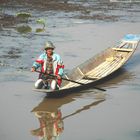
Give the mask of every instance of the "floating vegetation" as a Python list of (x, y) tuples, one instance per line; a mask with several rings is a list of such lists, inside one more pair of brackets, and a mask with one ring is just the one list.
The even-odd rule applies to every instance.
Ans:
[(46, 24), (44, 19), (40, 19), (36, 20), (37, 23), (42, 25), (42, 28), (37, 28), (36, 30), (37, 34), (39, 32), (44, 32), (45, 30), (45, 28)]
[(24, 22), (28, 22), (29, 17), (33, 16), (29, 13), (23, 12), (19, 12), (21, 13), (17, 13), (16, 16), (19, 20), (19, 21)]
[(43, 26), (44, 29), (46, 25), (46, 24), (44, 19), (39, 19), (35, 21), (39, 24), (42, 24)]
[(28, 25), (21, 25), (17, 27), (16, 28), (16, 29), (19, 33), (24, 34), (31, 32), (32, 32), (32, 28)]
[[(21, 22), (24, 22), (23, 25), (20, 25), (16, 27), (16, 29), (19, 33), (24, 34), (31, 32), (32, 32), (32, 28), (28, 25), (28, 18), (32, 16), (30, 13), (22, 12), (18, 13), (17, 13), (16, 17), (17, 17), (21, 24)], [(44, 19), (37, 19), (35, 22), (40, 25), (42, 26), (40, 27), (35, 29), (36, 34), (37, 33), (46, 31), (45, 30), (45, 28), (46, 24)]]
[(19, 12), (21, 13), (17, 13), (17, 17), (23, 18), (27, 18), (31, 17), (31, 14), (29, 13), (23, 12)]

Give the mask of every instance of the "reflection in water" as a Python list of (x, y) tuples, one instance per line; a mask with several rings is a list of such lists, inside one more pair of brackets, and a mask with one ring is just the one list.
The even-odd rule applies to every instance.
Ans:
[(61, 110), (59, 109), (61, 105), (66, 103), (66, 101), (64, 100), (59, 100), (55, 99), (57, 100), (47, 99), (45, 98), (39, 105), (32, 110), (33, 113), (34, 111), (35, 116), (38, 118), (40, 126), (39, 128), (31, 131), (31, 134), (35, 136), (37, 136), (43, 140), (50, 140), (55, 139), (62, 133), (63, 129), (63, 124)]
[(46, 31), (45, 30), (44, 28), (37, 28), (36, 31), (37, 33), (42, 32)]
[(21, 26), (17, 26), (16, 30), (20, 33), (22, 34), (26, 34), (27, 33), (32, 32), (32, 28), (28, 25), (19, 25)]
[[(91, 103), (82, 107), (81, 108), (76, 110), (72, 113), (63, 117), (62, 118), (61, 107), (62, 105), (67, 104), (71, 102), (75, 101), (74, 97), (67, 97), (56, 99), (46, 99), (46, 98), (36, 107), (31, 111), (34, 112), (35, 116), (39, 121), (39, 125), (41, 126), (37, 129), (31, 130), (31, 134), (35, 136), (37, 136), (42, 140), (56, 140), (60, 135), (63, 132), (64, 128), (64, 124), (63, 120), (67, 118), (75, 115), (80, 113), (81, 112), (89, 109), (92, 107), (97, 105), (105, 100), (105, 97), (103, 94), (102, 98), (98, 98), (97, 100), (95, 96), (95, 100)], [(103, 97), (104, 96), (104, 99)]]
[(63, 121), (61, 112), (60, 107), (65, 104), (71, 102), (75, 100), (71, 98), (54, 99), (47, 99), (45, 98), (39, 105), (32, 110), (39, 121), (40, 127), (37, 129), (31, 131), (31, 134), (35, 136), (37, 136), (43, 140), (54, 140), (58, 138), (61, 133), (62, 133), (64, 128), (63, 125)]
[(103, 84), (104, 87), (115, 87), (122, 84), (125, 84), (125, 82), (130, 81), (134, 78), (135, 78), (135, 73), (127, 71), (124, 67), (120, 69), (110, 76)]
[(63, 130), (63, 122), (61, 118), (62, 117), (61, 112), (60, 110), (57, 110), (57, 112), (53, 112), (37, 111), (36, 110), (35, 115), (38, 119), (40, 124), (40, 128), (36, 129), (31, 131), (32, 135), (39, 136), (37, 137), (41, 138), (41, 140), (52, 140), (57, 139), (62, 132)]
[(92, 107), (97, 105), (105, 100), (106, 99), (101, 99), (103, 100), (99, 100), (95, 101), (88, 105), (84, 106), (80, 109), (77, 110), (73, 113), (66, 116), (62, 118), (63, 120), (69, 117), (77, 114), (83, 111), (90, 109)]

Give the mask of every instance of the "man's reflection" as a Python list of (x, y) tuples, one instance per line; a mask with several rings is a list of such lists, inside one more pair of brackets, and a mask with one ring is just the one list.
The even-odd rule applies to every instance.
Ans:
[[(91, 107), (95, 106), (104, 101), (105, 101), (105, 94), (99, 93), (98, 92), (98, 99), (94, 93), (94, 98), (92, 102), (89, 104), (84, 106), (80, 106), (82, 107), (77, 109), (73, 112), (70, 112), (65, 116), (62, 117), (61, 110), (60, 110), (63, 105), (66, 104), (70, 103), (76, 100), (73, 96), (72, 98), (69, 96), (64, 98), (54, 99), (49, 99), (45, 98), (39, 105), (32, 110), (39, 121), (39, 125), (40, 125), (38, 129), (32, 130), (31, 129), (31, 134), (35, 136), (37, 136), (42, 140), (56, 140), (60, 135), (63, 131), (64, 130), (64, 126), (63, 121), (69, 117), (73, 116), (91, 108)], [(100, 98), (99, 96), (100, 94)]]
[(62, 132), (64, 128), (63, 127), (62, 115), (60, 110), (55, 111), (57, 112), (51, 112), (41, 111), (37, 111), (34, 113), (35, 115), (38, 119), (40, 124), (40, 128), (36, 129), (31, 131), (32, 135), (39, 136), (40, 139), (41, 137), (41, 140), (49, 140), (56, 139)]
[(37, 129), (31, 131), (31, 134), (35, 136), (37, 136), (42, 140), (53, 140), (57, 139), (62, 132), (63, 132), (64, 128), (63, 122), (62, 115), (60, 108), (61, 106), (70, 102), (74, 101), (74, 99), (69, 97), (65, 97), (65, 98), (54, 99), (50, 99), (44, 98), (44, 100), (37, 106), (32, 110), (39, 121), (39, 123), (40, 127)]

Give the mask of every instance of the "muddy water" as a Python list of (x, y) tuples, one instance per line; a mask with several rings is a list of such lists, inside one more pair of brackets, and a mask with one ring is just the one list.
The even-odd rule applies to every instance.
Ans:
[[(139, 65), (140, 46), (127, 64), (115, 75), (108, 81), (101, 85), (101, 87), (106, 89), (106, 92), (102, 92), (91, 88), (91, 89), (81, 92), (72, 94), (63, 98), (55, 99), (47, 99), (43, 93), (37, 93), (32, 90), (34, 81), (37, 79), (37, 74), (29, 71), (32, 63), (41, 52), (45, 41), (49, 40), (53, 41), (56, 46), (56, 50), (62, 57), (65, 64), (66, 72), (108, 47), (113, 45), (126, 34), (131, 33), (136, 34), (140, 34), (139, 25), (140, 27), (140, 3), (110, 3), (105, 1), (101, 2), (93, 1), (84, 2), (68, 1), (66, 5), (61, 4), (61, 9), (59, 3), (54, 2), (55, 6), (52, 6), (49, 2), (48, 11), (44, 6), (45, 4), (40, 0), (40, 4), (32, 2), (28, 4), (21, 1), (20, 5), (16, 0), (12, 4), (9, 0), (7, 3), (1, 2), (0, 6), (1, 10), (0, 19), (0, 75), (0, 107), (1, 111), (0, 120), (0, 139), (6, 140), (27, 139), (33, 140), (36, 139), (52, 139), (52, 137), (55, 139), (68, 140), (73, 139), (82, 140), (86, 139), (91, 140), (123, 140), (140, 140), (140, 113), (139, 109), (140, 103), (140, 76)], [(29, 11), (32, 15), (27, 22), (23, 22), (15, 18), (15, 14), (22, 11)], [(42, 26), (35, 21), (40, 18), (45, 19), (46, 24), (44, 32), (36, 32), (36, 28), (42, 28)], [(20, 31), (16, 28), (22, 25), (30, 27), (26, 32)]]

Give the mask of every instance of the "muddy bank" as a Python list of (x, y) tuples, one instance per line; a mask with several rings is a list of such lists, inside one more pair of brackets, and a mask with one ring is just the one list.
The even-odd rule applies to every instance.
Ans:
[(46, 11), (52, 11), (56, 12), (53, 14), (58, 14), (58, 12), (64, 12), (64, 16), (68, 18), (82, 19), (87, 20), (101, 21), (108, 22), (115, 22), (121, 20), (125, 20), (132, 21), (132, 15), (133, 17), (133, 22), (138, 20), (140, 11), (139, 9), (140, 5), (139, 3), (114, 3), (107, 1), (82, 1), (62, 0), (45, 0), (47, 1), (41, 0), (36, 1), (22, 0), (9, 0), (5, 1), (1, 1), (1, 7), (0, 5), (1, 10), (0, 15), (0, 28), (5, 27), (12, 26), (20, 22), (18, 18), (14, 15), (7, 13), (7, 9), (11, 9), (15, 8), (15, 10), (19, 10), (21, 13), (22, 11), (32, 13), (31, 11), (37, 9), (35, 10)]

